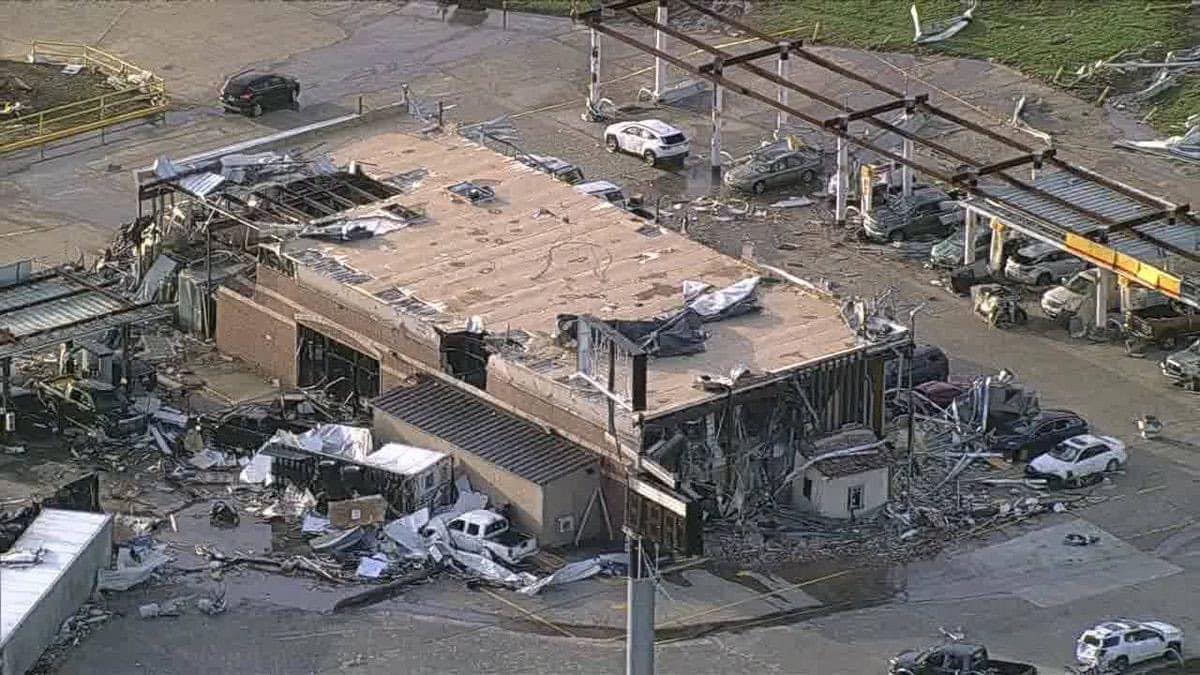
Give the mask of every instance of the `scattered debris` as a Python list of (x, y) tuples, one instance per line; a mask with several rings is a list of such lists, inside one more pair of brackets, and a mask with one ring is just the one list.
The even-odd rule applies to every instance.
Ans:
[(1200, 164), (1200, 113), (1187, 118), (1187, 130), (1183, 135), (1170, 137), (1162, 140), (1142, 141), (1119, 140), (1115, 142), (1113, 146), (1167, 157), (1193, 163)]
[(1053, 137), (1048, 133), (1037, 129), (1028, 124), (1023, 118), (1023, 114), (1025, 110), (1027, 99), (1027, 95), (1022, 95), (1015, 103), (1013, 112), (1009, 121), (1010, 126), (1036, 137), (1048, 144), (1053, 144)]
[(1078, 533), (1070, 533), (1064, 536), (1063, 543), (1069, 546), (1087, 546), (1095, 543), (1099, 541), (1100, 537), (1096, 535), (1086, 535)]
[(215, 527), (237, 527), (240, 522), (240, 517), (236, 509), (227, 502), (222, 500), (218, 500), (211, 503), (209, 519), (211, 524)]
[(915, 3), (910, 6), (910, 12), (915, 29), (914, 44), (929, 44), (943, 41), (952, 37), (960, 32), (970, 24), (978, 4), (975, 0), (971, 0), (970, 5), (959, 15), (946, 20), (929, 22), (922, 26)]
[(489, 186), (483, 186), (470, 182), (461, 182), (447, 187), (451, 193), (468, 199), (472, 205), (479, 205), (493, 202), (496, 198), (495, 191)]
[(331, 526), (338, 529), (347, 529), (367, 525), (376, 525), (384, 522), (388, 505), (387, 500), (379, 494), (354, 499), (339, 501), (329, 501), (328, 506), (328, 515)]

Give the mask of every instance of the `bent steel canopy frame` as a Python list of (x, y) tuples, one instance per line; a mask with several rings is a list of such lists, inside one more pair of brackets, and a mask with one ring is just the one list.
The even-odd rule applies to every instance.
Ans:
[[(637, 12), (636, 8), (655, 0), (624, 0), (576, 15), (589, 28), (710, 82), (717, 88), (732, 91), (801, 120), (842, 140), (964, 191), (972, 200), (967, 203), (1017, 229), (1124, 277), (1200, 308), (1200, 289), (1197, 282), (1170, 274), (1140, 258), (1176, 257), (1200, 264), (1200, 229), (1187, 204), (1176, 204), (1057, 157), (1055, 148), (1036, 149), (929, 103), (928, 94), (908, 95), (810, 51), (801, 41), (780, 41), (748, 25), (689, 0), (680, 0), (685, 6), (720, 23), (772, 46), (740, 54), (730, 53)], [(751, 63), (764, 57), (793, 55), (837, 75), (861, 83), (896, 99), (876, 106), (856, 110), (825, 93), (805, 87)], [(878, 118), (879, 114), (896, 110), (926, 113), (1017, 151), (1018, 155), (997, 161), (972, 157)], [(952, 173), (914, 160), (849, 133), (849, 123), (857, 120), (892, 133), (938, 156), (956, 161), (962, 168)], [(605, 24), (605, 17), (615, 13), (711, 55), (711, 62), (696, 65)], [(723, 71), (735, 67), (778, 88), (793, 91), (837, 111), (833, 117), (820, 118), (785, 104), (775, 91), (765, 92), (729, 79)], [(1038, 170), (1048, 165), (1058, 170), (1052, 175), (1030, 182), (1008, 174), (1009, 170), (1026, 165)]]

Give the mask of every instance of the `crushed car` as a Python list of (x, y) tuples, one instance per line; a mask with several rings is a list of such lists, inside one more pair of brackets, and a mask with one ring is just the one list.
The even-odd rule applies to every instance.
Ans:
[[(951, 269), (963, 266), (966, 236), (965, 228), (959, 228), (944, 239), (936, 243), (931, 249), (929, 263), (931, 268)], [(991, 230), (986, 228), (977, 228), (972, 243), (976, 260), (987, 258), (991, 239)]]
[(1183, 643), (1183, 631), (1176, 626), (1160, 621), (1141, 621), (1120, 619), (1104, 622), (1084, 631), (1077, 640), (1075, 653), (1077, 664), (1096, 670), (1123, 672), (1130, 666), (1162, 658), (1182, 661)]

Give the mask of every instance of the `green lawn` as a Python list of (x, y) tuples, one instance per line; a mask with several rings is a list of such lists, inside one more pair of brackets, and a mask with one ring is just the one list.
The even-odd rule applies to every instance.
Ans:
[[(941, 43), (920, 48), (925, 51), (992, 60), (1048, 80), (1062, 67), (1068, 75), (1083, 64), (1110, 57), (1123, 49), (1143, 47), (1157, 41), (1169, 48), (1194, 46), (1198, 38), (1194, 19), (1189, 26), (1188, 9), (1177, 2), (1149, 2), (1145, 0), (988, 0), (981, 2), (974, 21), (958, 35)], [(819, 23), (818, 42), (901, 51), (914, 51), (912, 23), (908, 13), (910, 0), (789, 0), (764, 3), (758, 25), (776, 30), (797, 25), (815, 27)], [(1165, 131), (1179, 131), (1184, 118), (1200, 111), (1200, 77), (1192, 76), (1182, 85), (1150, 102), (1159, 107), (1150, 121)], [(949, 17), (962, 10), (958, 0), (918, 0), (922, 20)], [(1084, 97), (1096, 95), (1094, 91), (1083, 91)], [(1149, 4), (1163, 7), (1147, 11)]]
[[(1122, 49), (1143, 47), (1157, 41), (1169, 48), (1191, 47), (1200, 39), (1200, 20), (1188, 18), (1189, 11), (1180, 0), (982, 0), (973, 22), (958, 35), (942, 43), (919, 48), (923, 51), (989, 59), (1050, 81), (1061, 67), (1068, 76), (1083, 64), (1110, 57)], [(899, 51), (914, 51), (912, 23), (909, 14), (910, 0), (761, 0), (752, 21), (768, 33), (803, 26), (808, 37), (816, 27), (820, 43)], [(1150, 122), (1165, 132), (1178, 133), (1187, 115), (1200, 113), (1200, 75), (1191, 75), (1181, 86), (1164, 93), (1147, 106), (1158, 106)], [(572, 5), (571, 0), (507, 0), (510, 10), (567, 15)], [(959, 0), (916, 0), (923, 20), (949, 17), (962, 11)], [(1098, 92), (1086, 86), (1077, 93), (1093, 100)], [(592, 4), (585, 0), (579, 3), (583, 8)], [(484, 0), (498, 6), (501, 0)]]

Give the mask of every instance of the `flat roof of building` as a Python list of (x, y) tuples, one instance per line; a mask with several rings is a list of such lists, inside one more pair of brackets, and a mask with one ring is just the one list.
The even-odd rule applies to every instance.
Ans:
[[(26, 549), (31, 550), (46, 549), (41, 563), (27, 567), (0, 567), (0, 652), (21, 623), (27, 619), (41, 601), (49, 596), (68, 569), (84, 552), (92, 541), (101, 534), (111, 517), (106, 514), (44, 508), (35, 518), (14, 544), (12, 550)], [(65, 611), (63, 607), (56, 607), (55, 612)], [(74, 611), (74, 607), (67, 607), (66, 611)]]
[[(376, 179), (424, 174), (406, 193), (384, 201), (424, 210), (425, 220), (367, 239), (334, 242), (300, 238), (285, 243), (281, 252), (297, 263), (387, 303), (397, 312), (452, 329), (461, 329), (471, 316), (479, 316), (491, 332), (521, 331), (529, 335), (524, 357), (506, 353), (504, 358), (534, 364), (538, 372), (558, 380), (575, 371), (575, 353), (555, 346), (553, 339), (557, 314), (590, 314), (603, 319), (647, 319), (679, 311), (683, 306), (683, 281), (700, 281), (719, 288), (763, 272), (669, 230), (660, 228), (503, 155), (456, 136), (422, 137), (396, 132), (370, 138), (342, 149), (338, 161), (357, 161)], [(693, 386), (697, 375), (726, 376), (735, 366), (746, 365), (754, 374), (785, 371), (857, 346), (856, 338), (832, 302), (788, 283), (764, 283), (759, 286), (760, 312), (704, 325), (709, 334), (705, 353), (650, 359), (647, 376), (647, 407), (650, 412), (692, 404), (715, 395)], [(464, 181), (494, 190), (495, 200), (476, 205), (446, 188)]]

